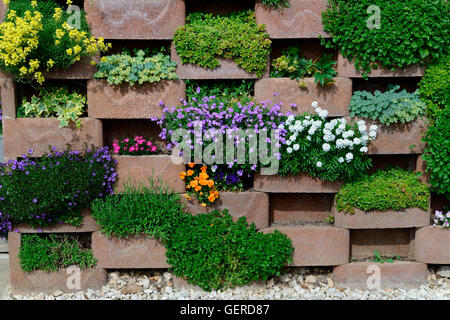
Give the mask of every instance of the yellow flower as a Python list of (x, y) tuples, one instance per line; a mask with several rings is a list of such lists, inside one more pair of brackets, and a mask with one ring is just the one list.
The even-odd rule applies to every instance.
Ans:
[(31, 1), (31, 4), (34, 9), (37, 5), (37, 2), (38, 1), (35, 0)]
[(69, 5), (73, 4), (72, 3), (72, 0), (67, 0), (66, 4)]
[(204, 203), (201, 204), (202, 207), (206, 207), (206, 204)]
[(55, 40), (55, 45), (59, 45), (60, 44), (60, 40)]
[(210, 202), (214, 202), (215, 198), (214, 194), (210, 194), (208, 198), (208, 199)]
[(3, 2), (6, 6), (7, 5), (10, 3), (10, 0), (3, 0)]
[(71, 48), (70, 48), (66, 50), (66, 52), (68, 55), (72, 55), (72, 53), (73, 53)]
[(189, 195), (185, 194), (184, 194), (187, 200), (191, 200), (191, 197)]
[(53, 67), (54, 63), (55, 62), (51, 59), (50, 58), (47, 62), (47, 64), (48, 68), (49, 68)]
[(106, 62), (107, 60), (107, 58), (105, 56), (101, 58), (100, 61), (102, 62)]
[(181, 172), (179, 175), (180, 179), (184, 180), (186, 175), (186, 173), (185, 172)]
[(26, 75), (28, 70), (27, 69), (25, 66), (22, 66), (20, 69), (20, 74), (22, 75)]

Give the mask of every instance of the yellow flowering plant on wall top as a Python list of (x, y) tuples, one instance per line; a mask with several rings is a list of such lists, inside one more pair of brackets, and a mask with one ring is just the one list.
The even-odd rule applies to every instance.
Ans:
[(207, 167), (204, 165), (197, 165), (193, 163), (188, 163), (187, 170), (180, 173), (180, 178), (185, 181), (186, 187), (186, 192), (185, 197), (189, 200), (191, 200), (191, 197), (195, 197), (200, 202), (203, 207), (213, 204), (216, 199), (219, 198), (219, 193), (216, 189), (214, 180), (210, 179), (209, 175), (207, 173)]
[[(101, 51), (106, 51), (111, 45), (105, 43), (104, 38), (96, 38), (90, 35), (90, 31), (83, 11), (76, 11), (67, 12), (52, 0), (37, 1), (23, 0), (16, 0), (12, 2), (4, 0), (9, 9), (4, 20), (0, 25), (0, 69), (4, 72), (12, 74), (20, 81), (29, 81), (36, 80), (40, 85), (45, 81), (44, 74), (51, 69), (66, 69), (83, 58), (90, 57)], [(67, 4), (71, 5), (71, 0), (67, 0)]]

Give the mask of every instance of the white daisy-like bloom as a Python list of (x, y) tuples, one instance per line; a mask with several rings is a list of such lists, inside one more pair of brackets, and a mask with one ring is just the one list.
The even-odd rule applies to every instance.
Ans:
[(347, 124), (347, 120), (344, 118), (340, 118), (339, 121), (341, 124), (346, 125)]
[(353, 140), (354, 145), (358, 145), (361, 144), (361, 139), (357, 137), (356, 136)]
[(344, 144), (344, 140), (342, 139), (337, 139), (336, 142), (336, 146), (338, 149), (342, 149), (345, 145)]
[(339, 163), (343, 163), (345, 161), (343, 157), (339, 157), (341, 158), (338, 158), (338, 161)]
[(370, 131), (369, 134), (369, 138), (370, 136), (371, 140), (374, 140), (377, 136), (377, 132), (375, 131)]
[(320, 168), (322, 167), (322, 162), (318, 161), (316, 164), (317, 167)]
[(280, 129), (284, 129), (284, 125), (282, 124), (281, 124), (277, 127)]
[(292, 153), (293, 150), (290, 146), (289, 148), (288, 146), (287, 151), (289, 154)]
[(314, 126), (318, 128), (322, 126), (323, 123), (321, 122), (323, 121), (317, 120), (313, 122)]
[(329, 123), (331, 127), (335, 127), (337, 125), (338, 121), (336, 119), (332, 119)]
[(365, 125), (365, 121), (363, 120), (359, 120), (358, 122), (357, 120), (357, 125), (360, 126)]
[(360, 148), (360, 152), (366, 153), (368, 150), (369, 149), (365, 146)]
[(327, 143), (326, 143), (322, 145), (322, 148), (324, 152), (328, 152), (330, 150), (331, 146)]
[(308, 130), (308, 134), (311, 135), (313, 135), (315, 133), (316, 129), (316, 127), (314, 126), (310, 126), (312, 127)]
[(353, 154), (352, 153), (348, 153), (347, 152), (346, 157), (347, 162), (350, 162), (353, 158)]
[(311, 141), (311, 136), (308, 135), (306, 138), (307, 140)]
[(366, 133), (367, 128), (365, 124), (361, 124), (363, 125), (358, 125), (358, 129), (360, 133)]
[(326, 110), (320, 110), (318, 113), (319, 117), (323, 119), (327, 118), (328, 114), (328, 111)]
[(371, 125), (369, 130), (372, 131), (377, 131), (378, 130), (378, 126), (376, 125)]
[(296, 151), (300, 150), (299, 149), (299, 144), (294, 144), (293, 146), (293, 150)]
[(287, 146), (291, 145), (292, 142), (289, 138), (286, 142), (286, 145), (289, 145)]
[(313, 108), (317, 108), (318, 106), (318, 102), (317, 101), (313, 101), (311, 104), (311, 105)]
[(296, 128), (292, 125), (288, 125), (290, 126), (288, 128), (290, 132), (293, 132), (295, 129)]

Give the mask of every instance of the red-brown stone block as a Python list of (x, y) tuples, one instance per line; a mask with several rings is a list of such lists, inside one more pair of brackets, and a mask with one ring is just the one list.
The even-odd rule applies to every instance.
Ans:
[(293, 176), (265, 175), (256, 174), (254, 180), (254, 190), (270, 193), (337, 193), (342, 185), (343, 183), (339, 181), (334, 182), (324, 181), (310, 176), (304, 173)]
[(168, 187), (178, 193), (182, 193), (185, 192), (185, 186), (184, 181), (180, 179), (179, 174), (186, 169), (184, 163), (174, 163), (169, 155), (151, 155), (147, 156), (118, 156), (114, 157), (118, 160), (117, 169), (117, 175), (116, 192), (123, 192), (124, 188), (124, 183), (132, 182), (133, 186), (138, 186), (139, 184), (148, 185), (149, 179), (153, 177), (154, 180), (158, 181), (163, 185)]
[(7, 11), (7, 7), (2, 0), (0, 3), (0, 23), (2, 22), (5, 16)]
[(181, 25), (185, 25), (185, 2), (182, 0), (133, 0), (126, 1), (116, 0), (106, 0), (96, 1), (84, 0), (84, 9), (87, 13), (87, 19), (90, 26), (92, 34), (97, 37), (102, 37), (106, 39), (172, 39), (175, 30)]
[(407, 261), (396, 261), (393, 263), (355, 262), (334, 267), (333, 272), (333, 279), (338, 287), (345, 287), (355, 289), (366, 290), (377, 289), (375, 278), (379, 277), (379, 288), (383, 289), (406, 288), (416, 288), (426, 283), (426, 279), (428, 273), (426, 264), (422, 263)]
[(92, 248), (94, 253), (94, 257), (98, 260), (98, 265), (103, 268), (112, 269), (141, 269), (168, 268), (171, 266), (166, 263), (166, 248), (158, 241), (145, 235), (130, 236), (129, 238), (119, 238), (114, 236), (110, 238), (99, 232), (94, 232), (92, 236)]
[[(299, 87), (299, 83), (295, 80), (287, 78), (267, 78), (258, 80), (255, 84), (255, 98), (257, 102), (270, 100), (273, 104), (283, 102), (281, 111), (285, 113), (290, 111), (295, 114), (300, 114), (305, 112), (314, 113), (314, 108), (310, 106), (313, 101), (317, 101), (320, 107), (327, 110), (330, 116), (347, 116), (349, 113), (348, 108), (352, 95), (352, 81), (347, 78), (339, 78), (335, 78), (335, 83), (331, 85), (323, 87), (319, 84), (316, 84), (314, 78), (306, 78), (302, 80), (307, 86), (304, 88)], [(277, 96), (272, 95), (276, 92)]]
[(188, 201), (185, 197), (181, 197), (186, 204), (188, 211), (194, 214), (209, 212), (215, 210), (220, 210), (228, 209), (231, 216), (236, 220), (242, 217), (246, 217), (248, 223), (254, 222), (257, 229), (265, 228), (269, 226), (269, 198), (267, 194), (260, 192), (220, 192), (218, 200), (217, 198), (212, 206), (202, 207), (195, 199)]
[[(240, 67), (233, 61), (224, 59), (219, 57), (220, 66), (214, 69), (210, 69), (204, 68), (194, 64), (182, 64), (181, 59), (176, 52), (174, 43), (172, 43), (171, 50), (171, 60), (177, 63), (177, 67), (176, 74), (182, 79), (251, 79), (255, 79), (259, 77), (254, 74), (249, 73)], [(268, 57), (267, 66), (267, 72), (261, 77), (267, 77), (269, 68), (269, 59)]]
[(292, 266), (334, 266), (348, 263), (349, 259), (349, 248), (350, 238), (349, 231), (345, 229), (328, 226), (283, 226), (273, 226), (261, 231), (267, 233), (272, 232), (276, 229), (285, 234), (291, 239), (294, 249)]
[(16, 83), (10, 78), (0, 78), (0, 91), (2, 110), (2, 119), (11, 119), (16, 118), (16, 106), (17, 100), (16, 87)]
[[(396, 71), (391, 71), (387, 69), (376, 69), (371, 71), (368, 75), (370, 77), (422, 77), (424, 74), (425, 68), (418, 65), (414, 65), (403, 69), (396, 69)], [(338, 75), (342, 77), (357, 78), (362, 78), (362, 72), (356, 70), (354, 63), (350, 62), (340, 54), (338, 56), (337, 65)]]
[(301, 38), (317, 38), (318, 36), (329, 37), (323, 30), (321, 13), (327, 9), (327, 0), (289, 0), (290, 7), (281, 9), (269, 8), (257, 0), (255, 11), (256, 19), (258, 23), (266, 25), (266, 30), (272, 39)]
[(333, 194), (326, 193), (304, 194), (300, 193), (294, 194), (289, 194), (270, 194), (270, 212), (274, 222), (309, 222), (324, 221), (330, 215), (333, 201)]
[(88, 118), (81, 118), (82, 124), (81, 129), (77, 129), (73, 126), (60, 128), (58, 118), (18, 118), (14, 119), (3, 119), (4, 145), (4, 149), (5, 159), (13, 159), (27, 153), (30, 148), (34, 151), (33, 156), (38, 157), (49, 152), (49, 146), (53, 146), (60, 150), (65, 150), (68, 144), (75, 150), (83, 150), (86, 144), (90, 147), (93, 145), (100, 148), (103, 144), (102, 124), (100, 120)]
[(116, 86), (109, 85), (106, 80), (89, 80), (87, 88), (87, 96), (89, 117), (105, 119), (149, 119), (152, 117), (160, 117), (162, 114), (162, 107), (158, 104), (161, 100), (166, 106), (174, 106), (179, 105), (181, 99), (185, 99), (185, 86), (184, 82), (179, 80), (171, 81), (163, 81), (153, 84), (147, 84), (130, 86), (127, 84)]
[(445, 229), (441, 226), (431, 226), (417, 229), (415, 235), (415, 259), (418, 261), (433, 264), (450, 264), (450, 229)]

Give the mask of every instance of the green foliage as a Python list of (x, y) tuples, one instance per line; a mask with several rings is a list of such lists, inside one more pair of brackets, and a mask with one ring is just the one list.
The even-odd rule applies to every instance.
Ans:
[(333, 61), (331, 55), (325, 54), (322, 58), (317, 61), (303, 57), (299, 48), (295, 47), (289, 47), (283, 51), (281, 56), (273, 61), (272, 66), (271, 77), (277, 78), (278, 77), (287, 77), (299, 81), (299, 86), (304, 86), (300, 80), (306, 77), (314, 77), (316, 83), (319, 83), (323, 86), (331, 84), (334, 82), (334, 78), (337, 74), (336, 70), (332, 67), (337, 63)]
[(430, 177), (430, 183), (432, 188), (436, 193), (445, 195), (450, 200), (450, 116), (450, 105), (448, 105), (443, 109), (437, 109), (435, 115), (435, 120), (430, 125), (423, 139), (427, 144), (426, 149), (425, 147), (423, 158), (426, 164), (426, 170)]
[(398, 255), (397, 257), (396, 257), (385, 259), (382, 258), (380, 252), (378, 250), (374, 250), (374, 259), (370, 261), (380, 263), (386, 263), (384, 262), (390, 263), (394, 263), (394, 261), (396, 258), (399, 259)]
[(427, 104), (428, 112), (427, 112), (430, 118), (434, 118), (435, 114), (438, 109), (443, 109), (447, 106), (450, 106), (450, 56), (449, 54), (427, 68), (424, 75), (419, 84), (421, 99)]
[(200, 101), (206, 96), (215, 96), (218, 103), (223, 102), (237, 102), (246, 103), (252, 100), (252, 95), (254, 84), (252, 80), (234, 80), (227, 82), (217, 82), (211, 83), (209, 82), (203, 83), (199, 81), (191, 80), (185, 80), (186, 88), (186, 98), (189, 102), (194, 98)]
[[(343, 56), (354, 61), (357, 69), (362, 69), (368, 73), (373, 69), (377, 68), (379, 63), (382, 67), (393, 70), (397, 68), (404, 68), (411, 65), (427, 63), (448, 53), (449, 45), (450, 14), (447, 0), (407, 0), (403, 1), (381, 0), (329, 0), (329, 7), (322, 15), (322, 21), (325, 31), (332, 35), (332, 40), (322, 40), (329, 47), (338, 47)], [(377, 6), (380, 10), (380, 28), (368, 28), (373, 24), (376, 11), (369, 11), (369, 6)]]
[(217, 289), (231, 287), (238, 285), (244, 285), (260, 279), (265, 280), (270, 276), (280, 274), (284, 265), (292, 260), (291, 255), (293, 251), (290, 239), (276, 229), (273, 233), (264, 234), (256, 231), (254, 224), (248, 225), (245, 218), (240, 218), (237, 222), (233, 222), (227, 210), (222, 212), (216, 211), (206, 214), (199, 214), (195, 216), (189, 216), (189, 220), (175, 229), (167, 244), (167, 262), (173, 266), (172, 270), (175, 275), (186, 278), (188, 282), (198, 285), (205, 290)]
[(196, 12), (188, 15), (186, 19), (186, 25), (179, 27), (175, 32), (174, 37), (174, 41), (177, 53), (180, 57), (183, 64), (188, 63), (196, 64), (204, 68), (213, 69), (220, 65), (217, 56), (227, 59), (233, 59), (236, 64), (248, 72), (254, 73), (258, 76), (262, 76), (266, 70), (267, 62), (271, 48), (271, 41), (268, 34), (265, 31), (264, 25), (258, 25), (256, 21), (254, 11), (235, 12), (225, 15), (215, 15)]
[(92, 215), (96, 220), (102, 231), (108, 236), (127, 237), (131, 235), (146, 234), (164, 241), (169, 237), (170, 233), (175, 226), (179, 225), (180, 221), (185, 214), (183, 206), (180, 201), (180, 196), (162, 185), (156, 183), (153, 179), (149, 179), (149, 187), (142, 186), (134, 187), (130, 183), (126, 183), (124, 191), (118, 194), (110, 195), (103, 199), (96, 199), (91, 203)]
[(84, 109), (86, 106), (86, 96), (76, 92), (71, 92), (64, 86), (58, 88), (56, 87), (48, 86), (47, 88), (41, 87), (39, 92), (39, 96), (33, 96), (28, 103), (24, 97), (22, 104), (18, 109), (17, 114), (18, 117), (36, 117), (41, 118), (58, 117), (60, 123), (60, 127), (67, 127), (71, 121), (75, 123), (77, 128), (81, 128), (81, 120), (79, 119), (84, 113)]
[(153, 83), (163, 80), (169, 80), (178, 79), (176, 72), (176, 63), (170, 60), (170, 56), (164, 53), (164, 47), (158, 52), (154, 51), (150, 54), (150, 50), (140, 50), (134, 49), (134, 56), (127, 50), (123, 50), (122, 54), (116, 54), (103, 57), (97, 67), (99, 69), (94, 76), (96, 78), (106, 78), (110, 85), (118, 85), (127, 82), (131, 87), (136, 83), (142, 84), (146, 82)]
[(401, 87), (397, 85), (392, 87), (383, 93), (377, 90), (372, 94), (372, 93), (365, 91), (355, 91), (352, 97), (349, 108), (351, 116), (371, 119), (380, 121), (382, 124), (389, 125), (393, 123), (404, 123), (412, 121), (425, 113), (426, 106), (424, 102), (420, 100), (418, 91), (409, 94), (406, 90), (398, 91)]
[(289, 0), (262, 0), (263, 5), (267, 7), (278, 8), (286, 8), (290, 7)]
[(355, 180), (347, 183), (342, 187), (336, 196), (336, 207), (339, 212), (343, 212), (354, 213), (354, 209), (358, 208), (364, 211), (378, 210), (380, 211), (395, 210), (393, 211), (409, 208), (419, 208), (424, 210), (428, 210), (430, 195), (427, 185), (419, 181), (414, 173), (397, 168), (386, 170), (380, 170), (371, 175), (362, 176)]
[(72, 265), (77, 265), (82, 269), (91, 268), (95, 266), (97, 262), (93, 255), (92, 250), (86, 249), (75, 239), (65, 235), (59, 235), (51, 234), (47, 236), (42, 236), (35, 234), (23, 234), (21, 237), (21, 245), (19, 255), (22, 270), (29, 272), (37, 270), (50, 271), (57, 271), (62, 268), (68, 267)]

